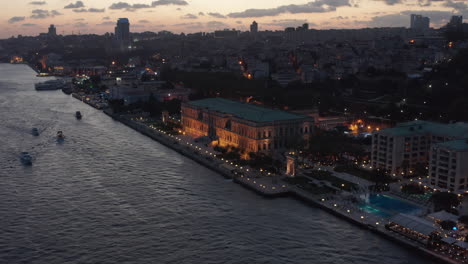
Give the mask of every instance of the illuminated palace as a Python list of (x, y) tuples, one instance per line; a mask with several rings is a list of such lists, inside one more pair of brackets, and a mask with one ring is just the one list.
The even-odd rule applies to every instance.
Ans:
[(182, 123), (185, 132), (189, 135), (196, 138), (203, 137), (208, 137), (213, 141), (222, 146), (228, 145), (237, 147), (248, 152), (269, 152), (285, 150), (301, 144), (307, 144), (309, 137), (313, 131), (314, 120), (310, 117), (262, 107), (246, 103), (219, 98), (211, 98), (183, 103), (182, 108)]

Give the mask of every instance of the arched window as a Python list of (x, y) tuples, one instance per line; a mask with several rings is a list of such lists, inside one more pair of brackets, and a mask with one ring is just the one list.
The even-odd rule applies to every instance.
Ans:
[(225, 128), (229, 130), (231, 130), (231, 125), (232, 127), (231, 120), (228, 120), (225, 125)]

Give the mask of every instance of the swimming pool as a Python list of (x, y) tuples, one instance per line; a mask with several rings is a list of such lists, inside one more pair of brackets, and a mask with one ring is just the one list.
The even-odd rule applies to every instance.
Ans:
[(412, 214), (417, 214), (421, 212), (422, 208), (413, 204), (397, 198), (387, 195), (377, 194), (373, 194), (369, 196), (369, 203), (363, 203), (359, 205), (359, 208), (369, 213), (377, 215), (381, 217), (388, 218), (399, 213)]

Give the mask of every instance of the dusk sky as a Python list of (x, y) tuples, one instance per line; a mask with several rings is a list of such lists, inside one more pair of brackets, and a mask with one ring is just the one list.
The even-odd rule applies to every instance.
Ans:
[(243, 0), (229, 1), (207, 0), (85, 0), (80, 1), (60, 0), (17, 0), (15, 1), (2, 1), (3, 7), (0, 11), (2, 19), (0, 37), (5, 38), (14, 35), (35, 35), (46, 31), (49, 24), (56, 24), (59, 34), (84, 33), (99, 33), (112, 32), (117, 19), (121, 17), (130, 18), (132, 32), (169, 30), (175, 32), (191, 32), (210, 31), (227, 28), (235, 28), (245, 31), (254, 19), (258, 22), (261, 30), (279, 30), (289, 26), (297, 26), (307, 22), (311, 28), (323, 29), (334, 28), (392, 27), (409, 26), (409, 14), (414, 13), (430, 16), (431, 20), (431, 27), (439, 27), (447, 22), (451, 15), (468, 15), (468, 1), (464, 0), (306, 0)]

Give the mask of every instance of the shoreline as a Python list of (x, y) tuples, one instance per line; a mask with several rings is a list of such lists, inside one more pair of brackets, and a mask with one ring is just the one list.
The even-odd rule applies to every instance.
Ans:
[[(368, 230), (399, 245), (408, 249), (416, 250), (421, 253), (421, 257), (442, 263), (453, 264), (461, 263), (438, 254), (423, 247), (423, 245), (404, 237), (385, 228), (385, 223), (379, 223), (379, 225), (375, 225), (368, 223), (364, 220), (356, 219), (350, 215), (320, 201), (311, 194), (296, 187), (289, 187), (284, 191), (276, 193), (271, 193), (265, 192), (262, 188), (243, 179), (238, 176), (234, 175), (233, 171), (227, 169), (200, 155), (201, 154), (181, 144), (172, 138), (164, 134), (158, 132), (152, 129), (147, 126), (128, 119), (117, 114), (112, 113), (109, 109), (104, 109), (103, 112), (114, 120), (118, 121), (128, 127), (133, 129), (167, 147), (209, 169), (218, 173), (225, 178), (232, 179), (234, 183), (238, 184), (260, 195), (265, 198), (290, 197), (307, 205), (321, 209), (335, 216), (354, 224), (363, 229)], [(96, 107), (84, 101), (77, 95), (72, 96), (96, 109)]]

